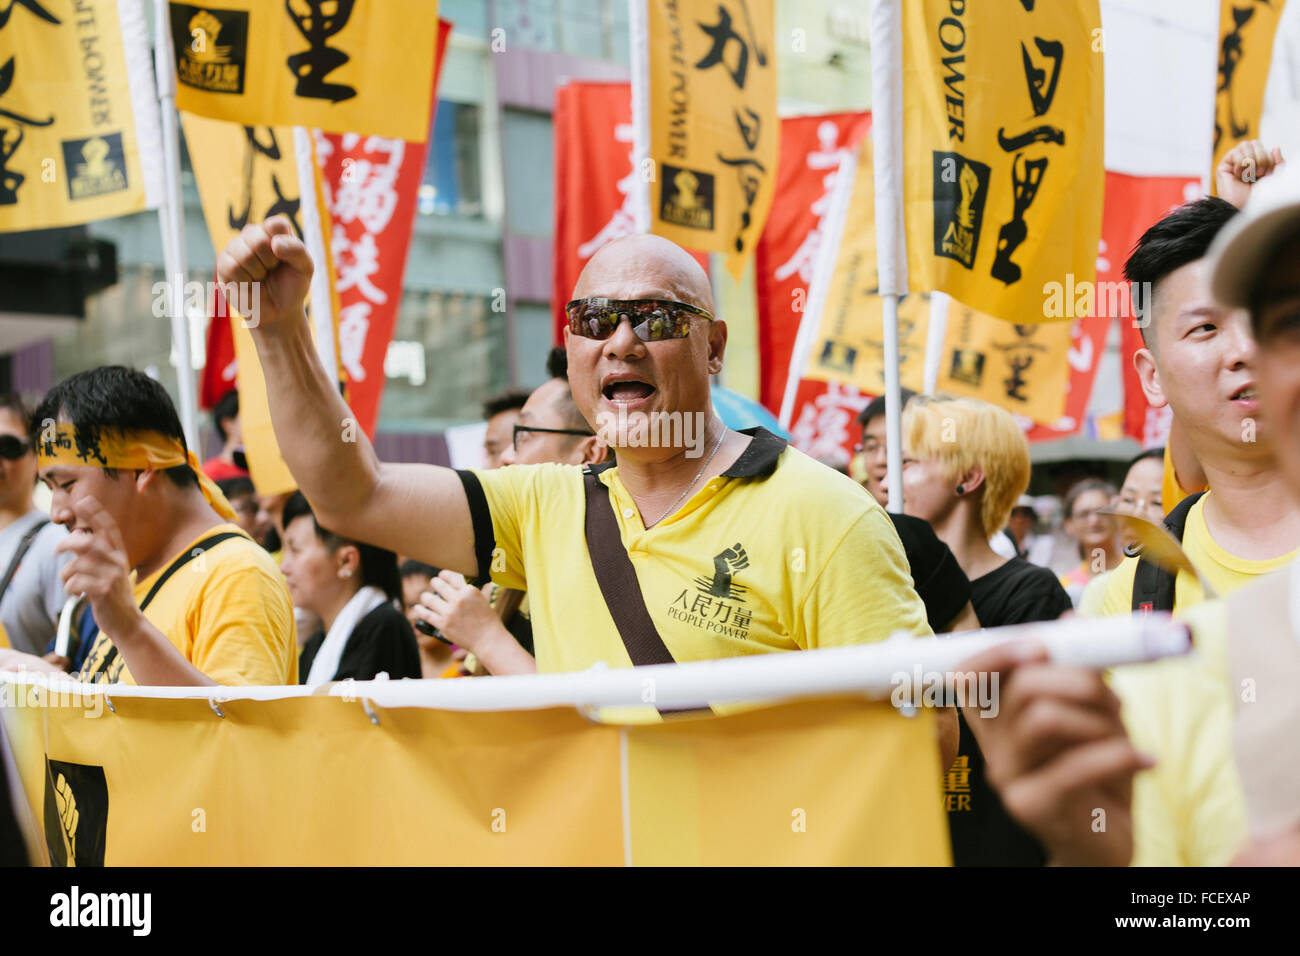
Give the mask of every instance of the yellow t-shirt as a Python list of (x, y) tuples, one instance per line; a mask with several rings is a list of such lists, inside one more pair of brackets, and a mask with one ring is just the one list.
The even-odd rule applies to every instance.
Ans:
[[(673, 659), (680, 662), (879, 641), (900, 629), (915, 635), (930, 635), (924, 607), (914, 588), (902, 545), (887, 514), (860, 485), (808, 457), (760, 429), (734, 466), (708, 482), (672, 515), (647, 531), (616, 467), (599, 472), (652, 619)], [(581, 671), (598, 663), (629, 668), (631, 661), (606, 606), (591, 565), (584, 534), (585, 498), (581, 468), (547, 464), (474, 471), (465, 484), (476, 528), (492, 528), (492, 549), (476, 544), (496, 584), (528, 590), (538, 672)]]
[(1224, 601), (1210, 601), (1177, 615), (1192, 627), (1196, 651), (1185, 657), (1119, 668), (1111, 674), (1111, 687), (1121, 699), (1126, 728), (1136, 749), (1155, 758), (1157, 765), (1135, 777), (1133, 796), (1134, 866), (1226, 866), (1245, 842), (1247, 831), (1245, 798), (1233, 753), (1234, 697), (1228, 653), (1227, 611)]
[[(1225, 595), (1285, 565), (1297, 555), (1296, 551), (1268, 560), (1248, 560), (1232, 555), (1217, 544), (1210, 535), (1204, 516), (1204, 507), (1213, 492), (1207, 492), (1189, 511), (1185, 527), (1182, 546), (1189, 559), (1201, 572), (1219, 595)], [(1126, 558), (1108, 577), (1104, 599), (1101, 604), (1100, 615), (1120, 615), (1130, 613), (1132, 606), (1132, 592), (1137, 558)], [(1177, 577), (1175, 596), (1175, 613), (1202, 602), (1205, 598), (1196, 577), (1181, 571)]]
[[(193, 667), (222, 685), (297, 685), (298, 653), (292, 605), (283, 576), (265, 551), (233, 524), (223, 524), (210, 529), (186, 546), (185, 553), (211, 535), (232, 530), (240, 536), (224, 540), (190, 561), (173, 573), (143, 612), (147, 620), (162, 632)], [(136, 683), (107, 635), (100, 631), (77, 678), (95, 683)], [(141, 603), (159, 578), (171, 562), (145, 580), (134, 583), (135, 601)]]

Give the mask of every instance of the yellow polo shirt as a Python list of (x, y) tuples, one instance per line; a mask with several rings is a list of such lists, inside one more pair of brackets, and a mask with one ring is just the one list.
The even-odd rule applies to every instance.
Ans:
[[(1250, 560), (1238, 557), (1226, 551), (1213, 540), (1205, 522), (1204, 507), (1213, 492), (1207, 492), (1189, 511), (1184, 531), (1182, 546), (1189, 559), (1199, 569), (1219, 595), (1225, 595), (1289, 563), (1297, 555), (1296, 551), (1268, 560)], [(1103, 616), (1129, 614), (1132, 608), (1132, 592), (1137, 558), (1127, 558), (1108, 576), (1104, 598), (1101, 602), (1099, 614)], [(1179, 612), (1202, 602), (1205, 598), (1196, 577), (1181, 571), (1177, 576), (1174, 612)]]
[[(206, 531), (179, 553), (187, 553), (204, 539), (220, 532), (237, 531), (238, 537), (225, 539), (185, 564), (169, 577), (144, 611), (145, 618), (163, 633), (190, 664), (217, 683), (232, 685), (296, 685), (298, 681), (298, 653), (292, 604), (284, 578), (268, 553), (233, 524), (221, 524)], [(77, 679), (98, 683), (136, 683), (107, 635), (102, 631), (97, 634)], [(132, 587), (136, 602), (141, 603), (172, 561)]]
[(1189, 656), (1114, 669), (1110, 684), (1122, 702), (1124, 722), (1134, 747), (1156, 759), (1156, 766), (1135, 776), (1133, 793), (1134, 866), (1225, 866), (1245, 844), (1247, 829), (1245, 798), (1235, 761), (1233, 738), (1234, 702), (1228, 647), (1226, 604), (1220, 600), (1200, 604), (1179, 615), (1193, 629), (1195, 649)]
[[(710, 480), (671, 516), (647, 530), (615, 467), (600, 472), (652, 621), (676, 662), (874, 642), (900, 630), (919, 636), (930, 634), (924, 607), (915, 590), (902, 546), (888, 515), (859, 484), (807, 457), (764, 429), (753, 429), (753, 441), (726, 472)], [(461, 473), (474, 522), (481, 577), (490, 576), (498, 585), (528, 590), (538, 672), (580, 671), (599, 663), (626, 668), (632, 664), (599, 589), (586, 546), (584, 475), (578, 467), (547, 463)]]

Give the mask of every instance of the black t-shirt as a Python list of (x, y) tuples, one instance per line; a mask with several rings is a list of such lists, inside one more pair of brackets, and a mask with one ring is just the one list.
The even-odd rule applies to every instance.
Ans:
[[(406, 678), (421, 679), (422, 673), (419, 652), (414, 633), (407, 618), (389, 603), (384, 602), (362, 617), (349, 637), (341, 656), (338, 669), (330, 680), (372, 680), (379, 672), (385, 672), (394, 680)], [(300, 683), (306, 683), (314, 659), (324, 642), (326, 634), (321, 629), (304, 645), (299, 662)]]
[(902, 542), (910, 568), (915, 588), (925, 606), (930, 627), (936, 633), (943, 631), (972, 598), (971, 584), (947, 545), (937, 537), (930, 525), (922, 519), (902, 514), (888, 513)]
[[(955, 866), (1042, 866), (1047, 862), (1045, 852), (1035, 838), (1012, 820), (986, 778), (984, 760), (964, 717), (959, 711), (960, 739), (957, 763), (945, 779), (945, 794)], [(996, 627), (1029, 622), (1055, 620), (1073, 605), (1053, 572), (1015, 557), (993, 571), (971, 581), (971, 600), (982, 627)]]

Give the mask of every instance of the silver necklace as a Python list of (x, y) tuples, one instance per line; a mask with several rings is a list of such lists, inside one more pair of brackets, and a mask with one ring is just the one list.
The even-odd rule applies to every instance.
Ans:
[(702, 467), (691, 482), (671, 506), (656, 519), (647, 526), (647, 528), (655, 526), (666, 517), (673, 513), (704, 474), (720, 447), (727, 433), (726, 425), (723, 425), (720, 436)]

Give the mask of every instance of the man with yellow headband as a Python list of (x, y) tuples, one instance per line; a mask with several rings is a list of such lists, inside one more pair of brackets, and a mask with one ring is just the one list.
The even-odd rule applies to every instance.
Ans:
[[(186, 447), (180, 421), (164, 388), (144, 374), (118, 365), (76, 374), (53, 388), (35, 412), (31, 439), (38, 455), (39, 477), (52, 490), (51, 518), (72, 532), (58, 550), (72, 555), (61, 576), (69, 595), (85, 594), (100, 628), (77, 678), (98, 683), (124, 682), (149, 685), (296, 684), (297, 654), (291, 602), (283, 578), (269, 556), (234, 523), (231, 508)], [(39, 657), (0, 651), (0, 668), (51, 670)]]

